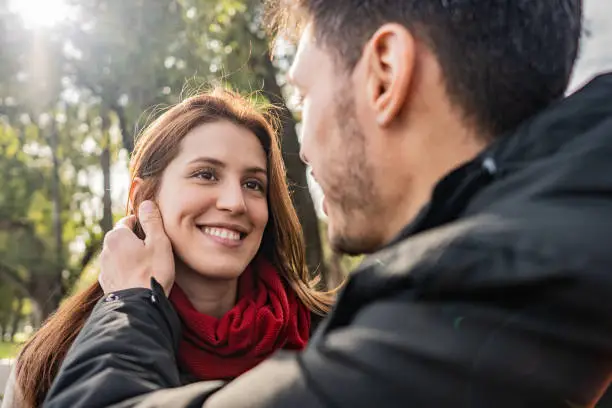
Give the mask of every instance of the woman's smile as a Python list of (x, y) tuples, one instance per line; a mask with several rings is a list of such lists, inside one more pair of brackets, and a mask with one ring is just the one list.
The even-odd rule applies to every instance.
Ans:
[(241, 246), (243, 242), (244, 238), (246, 238), (247, 234), (239, 231), (235, 228), (231, 228), (215, 226), (200, 226), (199, 228), (202, 233), (209, 239), (214, 242), (223, 246), (231, 248), (235, 248)]

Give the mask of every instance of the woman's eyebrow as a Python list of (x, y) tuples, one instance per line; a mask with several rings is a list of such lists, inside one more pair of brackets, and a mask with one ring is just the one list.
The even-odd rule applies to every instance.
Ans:
[[(191, 160), (188, 164), (203, 163), (210, 164), (222, 168), (228, 166), (224, 162), (220, 160), (215, 158), (201, 156)], [(252, 174), (256, 174), (260, 173), (267, 176), (267, 171), (265, 168), (258, 166), (250, 166), (243, 170), (246, 173)]]

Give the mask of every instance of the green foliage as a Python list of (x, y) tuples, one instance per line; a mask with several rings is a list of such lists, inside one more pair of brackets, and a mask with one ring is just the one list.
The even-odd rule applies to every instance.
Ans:
[(327, 224), (321, 220), (320, 223), (320, 228), (323, 244), (325, 259), (328, 263), (331, 263), (335, 256), (338, 261), (341, 269), (339, 272), (345, 276), (349, 274), (359, 267), (365, 256), (351, 256), (334, 254), (331, 249), (329, 243), (327, 229)]
[(22, 344), (4, 342), (0, 342), (0, 359), (11, 359), (15, 357), (19, 352), (21, 345)]
[[(28, 30), (22, 26), (19, 19), (7, 13), (0, 13), (0, 171), (3, 176), (0, 180), (0, 284), (11, 288), (15, 296), (27, 296), (33, 303), (24, 303), (43, 318), (58, 305), (62, 297), (96, 280), (95, 258), (105, 232), (124, 211), (125, 190), (120, 197), (114, 183), (127, 179), (126, 165), (138, 132), (167, 106), (213, 83), (219, 83), (250, 94), (260, 103), (273, 103), (288, 111), (282, 98), (277, 68), (271, 62), (266, 38), (261, 26), (262, 2), (254, 0), (67, 0), (74, 12), (73, 18), (58, 26), (42, 30)], [(321, 259), (317, 220), (308, 191), (298, 188), (295, 199), (309, 245), (310, 265), (318, 265)], [(298, 185), (305, 185), (304, 167), (297, 158), (298, 146), (293, 115), (285, 116), (283, 143), (289, 176)]]

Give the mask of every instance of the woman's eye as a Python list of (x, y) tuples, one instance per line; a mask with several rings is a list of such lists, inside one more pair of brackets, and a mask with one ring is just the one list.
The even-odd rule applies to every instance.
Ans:
[(213, 170), (206, 169), (208, 170), (202, 170), (195, 173), (194, 173), (193, 177), (203, 180), (212, 181), (216, 181), (216, 176)]
[(262, 183), (261, 183), (258, 181), (248, 181), (244, 183), (244, 186), (245, 188), (257, 191), (263, 191), (264, 189)]

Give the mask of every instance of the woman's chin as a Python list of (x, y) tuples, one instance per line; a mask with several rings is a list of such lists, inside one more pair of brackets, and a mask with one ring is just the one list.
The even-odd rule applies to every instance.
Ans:
[(249, 263), (233, 258), (217, 254), (208, 256), (203, 259), (187, 259), (183, 260), (184, 267), (180, 268), (178, 264), (176, 270), (177, 275), (184, 273), (192, 275), (196, 274), (204, 278), (212, 280), (232, 280), (238, 278), (245, 270)]

